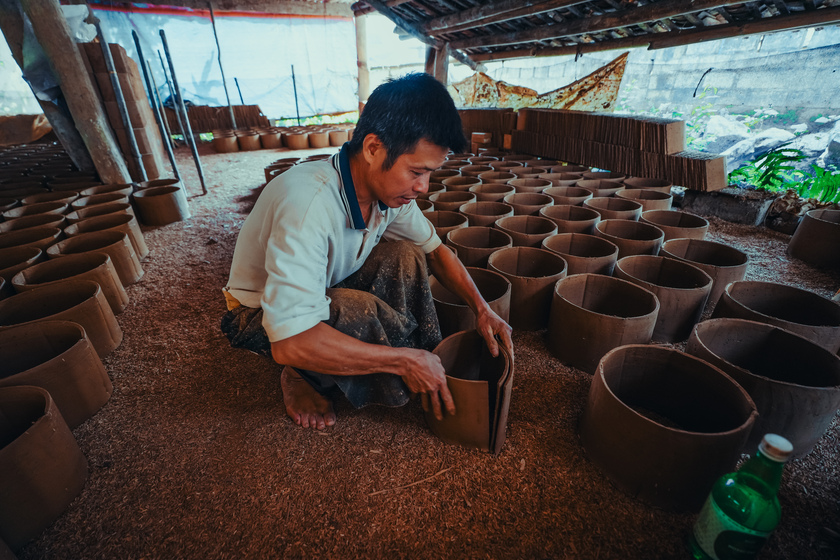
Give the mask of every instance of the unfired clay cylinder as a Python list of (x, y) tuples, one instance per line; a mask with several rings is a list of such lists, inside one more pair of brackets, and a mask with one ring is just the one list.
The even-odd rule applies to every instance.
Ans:
[(709, 223), (705, 218), (686, 212), (671, 210), (651, 210), (643, 213), (640, 219), (643, 223), (648, 223), (657, 227), (665, 233), (665, 241), (679, 238), (704, 239), (709, 227)]
[(685, 262), (665, 257), (646, 255), (636, 255), (623, 258), (616, 263), (615, 276), (643, 287), (656, 295), (661, 304), (652, 339), (659, 342), (676, 342), (686, 340), (702, 314), (712, 287), (713, 281), (711, 277), (700, 269)]
[(500, 202), (494, 202), (484, 201), (464, 204), (458, 210), (468, 218), (470, 226), (492, 226), (498, 219), (514, 215), (514, 210), (510, 205)]
[(731, 317), (761, 322), (779, 327), (804, 337), (834, 353), (840, 351), (840, 304), (809, 291), (791, 286), (769, 282), (747, 281), (736, 281), (727, 285), (712, 316), (716, 318)]
[(0, 326), (6, 327), (36, 321), (71, 321), (83, 327), (99, 357), (103, 359), (121, 344), (123, 334), (109, 305), (99, 285), (91, 281), (67, 281), (41, 287), (18, 294), (0, 303)]
[(167, 186), (153, 187), (135, 192), (133, 197), (142, 221), (147, 225), (160, 226), (188, 219), (191, 214), (180, 186)]
[(419, 193), (417, 198), (420, 199), (428, 200), (431, 195), (440, 192), (446, 192), (446, 186), (441, 183), (430, 182), (428, 189), (425, 193)]
[(84, 219), (108, 214), (125, 213), (135, 217), (134, 210), (130, 203), (109, 203), (84, 208), (68, 213), (66, 217), (68, 224), (74, 224)]
[(114, 194), (112, 193), (122, 194), (128, 196), (134, 191), (134, 185), (130, 183), (123, 183), (119, 184), (113, 183), (115, 184), (106, 184), (88, 188), (81, 191), (80, 196), (90, 196), (98, 194)]
[(478, 178), (478, 174), (479, 175), (483, 173), (493, 171), (493, 168), (485, 165), (467, 165), (460, 167), (461, 176), (470, 176)]
[(3, 220), (10, 220), (21, 217), (42, 214), (63, 214), (67, 211), (68, 205), (60, 202), (44, 202), (17, 207), (2, 213)]
[[(436, 278), (431, 277), (429, 282), (443, 338), (460, 331), (476, 329), (476, 318), (472, 310), (461, 297), (447, 290)], [(480, 268), (468, 267), (467, 270), (481, 295), (491, 308), (495, 312), (505, 321), (509, 321), (511, 289), (511, 283), (503, 276), (495, 272)]]
[(20, 272), (13, 277), (12, 284), (17, 292), (34, 289), (38, 287), (72, 279), (77, 280), (91, 280), (100, 285), (113, 312), (117, 315), (124, 310), (128, 303), (128, 297), (121, 283), (109, 256), (104, 253), (85, 253), (74, 255), (68, 255), (63, 258), (50, 260), (32, 266)]
[(580, 206), (563, 205), (561, 206), (549, 206), (541, 209), (539, 215), (548, 219), (555, 223), (559, 233), (578, 233), (591, 234), (594, 232), (595, 226), (600, 220), (600, 214), (594, 210)]
[(482, 156), (476, 156), (468, 157), (467, 159), (471, 164), (476, 165), (484, 165), (490, 162), (495, 161), (499, 161), (499, 159), (495, 157), (486, 156), (480, 155)]
[(301, 150), (309, 148), (309, 133), (304, 132), (302, 133), (287, 133), (283, 134), (283, 141), (290, 150)]
[(653, 293), (627, 281), (597, 274), (579, 274), (568, 277), (557, 283), (550, 309), (550, 317), (547, 344), (551, 352), (563, 363), (590, 373), (594, 372), (600, 359), (613, 348), (627, 344), (647, 344), (651, 339), (659, 310), (659, 302)]
[(614, 219), (619, 219), (637, 221), (641, 215), (642, 207), (640, 203), (615, 197), (594, 197), (583, 201), (582, 205), (598, 212), (601, 216), (601, 220)]
[(553, 187), (570, 187), (575, 186), (577, 182), (581, 179), (581, 174), (577, 173), (565, 173), (561, 172), (557, 173), (551, 172), (553, 173), (546, 173), (540, 174), (540, 178), (551, 180)]
[(513, 173), (497, 171), (490, 171), (479, 174), (478, 177), (483, 184), (507, 184), (511, 180), (517, 178)]
[(460, 176), (460, 171), (457, 169), (438, 169), (431, 172), (430, 175), (430, 182), (440, 182), (444, 179), (452, 177)]
[(624, 184), (619, 182), (599, 179), (581, 179), (576, 183), (576, 187), (585, 188), (593, 192), (594, 197), (606, 197), (613, 196), (618, 192), (625, 188)]
[(432, 203), (428, 199), (416, 198), (415, 202), (422, 212), (433, 211), (434, 207)]
[(108, 401), (112, 390), (112, 384), (99, 357), (82, 327), (78, 324), (66, 321), (37, 321), (1, 329), (0, 345), (0, 387), (32, 385), (46, 389), (55, 401), (68, 426), (73, 429), (92, 416)]
[(633, 177), (631, 178), (625, 178), (623, 182), (628, 189), (642, 189), (661, 192), (669, 195), (672, 185), (669, 181), (664, 179), (652, 178)]
[(516, 168), (524, 166), (521, 162), (513, 161), (506, 161), (489, 162), (488, 166), (492, 168), (492, 170), (502, 172), (512, 172)]
[(428, 198), (433, 204), (436, 211), (442, 211), (457, 212), (461, 206), (470, 202), (474, 202), (476, 198), (474, 194), (469, 192), (464, 192), (458, 191), (452, 192), (448, 192), (435, 193)]
[(470, 227), (452, 230), (447, 234), (446, 243), (455, 249), (459, 258), (466, 267), (473, 267), (486, 268), (489, 256), (494, 252), (503, 248), (512, 247), (512, 239), (508, 234), (501, 230), (489, 227), (471, 226)]
[(555, 205), (569, 205), (578, 206), (582, 205), (584, 201), (593, 198), (592, 192), (586, 189), (571, 186), (569, 187), (558, 186), (545, 189), (542, 193), (552, 197)]
[(127, 203), (129, 200), (129, 195), (117, 192), (115, 193), (96, 194), (80, 198), (71, 203), (70, 207), (75, 211), (84, 208), (101, 204), (118, 203)]
[(445, 241), (447, 234), (451, 231), (455, 229), (468, 227), (468, 222), (467, 217), (457, 212), (445, 211), (430, 211), (423, 214), (433, 225), (441, 241)]
[(582, 174), (591, 170), (591, 168), (586, 166), (574, 165), (568, 164), (570, 165), (558, 165), (551, 168), (551, 173), (565, 173), (576, 174), (582, 178)]
[(699, 511), (716, 479), (725, 473), (734, 470), (742, 448), (756, 420), (756, 407), (746, 392), (718, 369), (699, 359), (669, 348), (644, 345), (631, 345), (617, 348), (603, 357), (593, 378), (580, 427), (581, 441), (590, 460), (620, 488), (633, 497), (653, 506), (671, 510)]
[(822, 268), (840, 268), (840, 210), (816, 209), (806, 213), (796, 230), (787, 248), (787, 254), (794, 258), (800, 259), (814, 266)]
[(620, 182), (625, 179), (626, 175), (618, 172), (600, 171), (586, 171), (582, 173), (583, 180), (604, 180), (616, 182)]
[(87, 476), (87, 462), (51, 395), (41, 387), (25, 386), (0, 388), (0, 436), (5, 444), (0, 450), (0, 509), (0, 538), (13, 550), (20, 549), (53, 523), (82, 490)]
[(526, 162), (526, 166), (521, 168), (516, 168), (511, 171), (518, 179), (535, 179), (539, 177), (539, 175), (549, 172), (549, 169), (541, 167), (531, 166), (530, 162)]
[[(270, 131), (264, 131), (259, 134), (260, 144), (262, 149), (276, 149), (282, 147), (281, 134), (282, 133)], [(345, 134), (346, 137), (346, 131)]]
[(78, 198), (79, 198), (79, 193), (72, 191), (65, 192), (56, 192), (42, 193), (25, 197), (20, 200), (21, 205), (29, 205), (50, 202), (64, 204), (69, 204)]
[(13, 295), (15, 291), (11, 284), (11, 280), (17, 273), (42, 260), (45, 258), (45, 253), (40, 249), (36, 247), (10, 247), (12, 248), (0, 249), (0, 278), (4, 278), (5, 282), (2, 293), (6, 297)]
[(219, 153), (230, 153), (239, 151), (238, 141), (236, 135), (228, 135), (218, 136), (214, 135), (212, 142), (214, 150)]
[(505, 232), (512, 238), (514, 247), (539, 247), (545, 238), (557, 233), (557, 227), (552, 221), (542, 217), (536, 216), (514, 216), (510, 217), (501, 218), (495, 222), (495, 227)]
[(473, 176), (462, 176), (461, 175), (442, 179), (442, 184), (446, 187), (446, 191), (450, 192), (461, 191), (469, 191), (470, 187), (481, 184), (481, 180), (477, 177)]
[(507, 183), (515, 188), (515, 193), (531, 193), (542, 194), (544, 190), (552, 186), (551, 180), (541, 179), (535, 176), (528, 178), (519, 178), (511, 180)]
[(334, 146), (339, 147), (348, 141), (348, 131), (346, 130), (339, 129), (329, 131), (329, 140), (330, 146)]
[(58, 214), (34, 214), (13, 219), (0, 223), (0, 232), (7, 232), (33, 228), (37, 227), (62, 228), (67, 222), (65, 216)]
[(309, 147), (315, 149), (321, 149), (329, 147), (330, 143), (329, 132), (319, 131), (314, 131), (309, 133)]
[(241, 134), (237, 134), (237, 140), (240, 150), (245, 151), (253, 151), (261, 149), (259, 135), (255, 133), (243, 133)]
[(470, 187), (469, 192), (473, 193), (476, 197), (477, 201), (484, 201), (503, 202), (503, 199), (507, 196), (515, 193), (514, 187), (507, 184), (495, 183), (490, 183), (488, 184), (481, 184)]
[(705, 240), (689, 239), (673, 239), (664, 243), (661, 249), (661, 255), (685, 261), (701, 269), (712, 277), (714, 281), (707, 305), (711, 306), (716, 305), (726, 286), (731, 282), (741, 280), (745, 277), (749, 261), (748, 255), (739, 250), (724, 244)]
[(70, 237), (88, 232), (115, 229), (128, 234), (134, 247), (135, 251), (140, 259), (144, 258), (149, 254), (149, 250), (146, 244), (143, 236), (136, 219), (133, 215), (124, 213), (116, 213), (86, 218), (72, 225), (66, 227), (64, 231), (67, 236)]
[(664, 233), (658, 228), (652, 225), (629, 220), (612, 219), (614, 220), (602, 220), (595, 225), (595, 235), (606, 239), (619, 246), (619, 259), (630, 255), (643, 254), (658, 255), (664, 240)]
[(514, 193), (504, 197), (504, 202), (512, 206), (514, 210), (514, 214), (518, 216), (526, 216), (528, 215), (535, 216), (539, 215), (540, 209), (554, 204), (553, 200), (550, 196), (538, 193)]
[(659, 191), (648, 189), (632, 189), (626, 188), (618, 192), (614, 195), (617, 197), (635, 201), (641, 204), (643, 212), (650, 210), (670, 210), (672, 204), (673, 196)]
[(102, 252), (109, 255), (120, 280), (124, 287), (133, 284), (142, 278), (144, 272), (132, 245), (126, 233), (114, 230), (107, 230), (83, 234), (69, 238), (52, 246), (47, 249), (48, 258), (57, 258), (67, 255), (94, 252)]
[(37, 227), (0, 233), (0, 249), (16, 247), (35, 247), (44, 250), (62, 238), (62, 230), (54, 227)]
[(542, 248), (558, 254), (565, 259), (568, 265), (568, 275), (587, 273), (601, 274), (611, 276), (615, 267), (618, 255), (618, 247), (614, 244), (605, 239), (590, 235), (577, 233), (561, 233), (543, 239)]
[(564, 259), (558, 255), (540, 248), (524, 247), (512, 247), (494, 252), (488, 259), (488, 269), (499, 273), (511, 282), (511, 303), (510, 324), (514, 329), (537, 330), (547, 327), (553, 289), (556, 282), (566, 277), (567, 265)]
[(806, 455), (822, 437), (831, 424), (840, 405), (840, 357), (802, 337), (768, 324), (745, 320), (724, 318), (705, 321), (694, 328), (686, 351), (703, 359), (725, 372), (747, 391), (755, 402), (759, 415), (744, 451), (755, 448), (765, 433), (779, 434), (791, 441), (796, 458)]

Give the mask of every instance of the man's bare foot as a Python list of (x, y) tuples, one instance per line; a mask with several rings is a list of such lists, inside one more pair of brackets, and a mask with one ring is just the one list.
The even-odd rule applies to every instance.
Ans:
[(322, 429), (335, 424), (336, 418), (331, 401), (318, 393), (293, 367), (285, 366), (281, 374), (281, 384), (287, 415), (297, 424), (305, 428), (313, 428)]

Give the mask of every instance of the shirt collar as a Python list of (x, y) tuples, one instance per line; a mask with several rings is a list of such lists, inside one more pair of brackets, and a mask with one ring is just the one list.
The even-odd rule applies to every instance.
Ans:
[[(351, 219), (354, 229), (366, 229), (367, 226), (363, 219), (350, 169), (348, 150), (348, 143), (344, 143), (338, 155), (338, 168), (350, 212)], [(388, 207), (382, 201), (378, 201), (378, 208), (383, 213)]]

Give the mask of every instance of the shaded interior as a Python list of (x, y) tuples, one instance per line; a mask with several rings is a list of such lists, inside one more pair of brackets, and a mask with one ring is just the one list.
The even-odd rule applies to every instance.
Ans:
[(636, 187), (643, 188), (645, 187), (650, 188), (665, 187), (670, 185), (670, 182), (666, 180), (657, 178), (646, 178), (637, 177), (625, 179), (625, 184)]
[[(145, 198), (175, 193), (180, 189), (176, 186), (161, 186), (159, 187), (151, 187), (134, 193), (134, 197), (141, 197)], [(94, 195), (104, 197), (100, 200), (105, 200), (105, 197), (114, 197), (114, 201), (120, 199), (122, 195)]]
[(669, 243), (667, 251), (679, 257), (704, 264), (715, 266), (739, 266), (747, 263), (748, 259), (747, 255), (736, 249), (719, 243), (708, 241), (688, 239), (681, 239), (674, 243)]
[(513, 210), (511, 206), (507, 204), (489, 201), (479, 201), (481, 202), (472, 203), (470, 207), (463, 212), (465, 213), (486, 216), (492, 216), (503, 215), (509, 213)]
[(712, 283), (711, 279), (700, 270), (685, 263), (662, 257), (644, 255), (640, 256), (628, 257), (618, 264), (627, 274), (643, 281), (659, 286), (677, 289), (691, 289), (703, 287)]
[(436, 227), (451, 227), (466, 223), (467, 221), (467, 217), (457, 212), (441, 211), (437, 211), (433, 212), (425, 213), (426, 218)]
[(82, 274), (90, 271), (102, 265), (110, 257), (101, 253), (88, 253), (86, 254), (69, 256), (62, 258), (48, 261), (24, 270), (22, 272), (27, 283), (32, 284), (39, 284), (64, 279)]
[(503, 247), (511, 243), (510, 237), (502, 231), (493, 228), (485, 227), (467, 227), (451, 233), (450, 238), (452, 242), (465, 247), (474, 248), (490, 248)]
[(504, 218), (498, 223), (499, 227), (518, 233), (527, 234), (544, 234), (556, 231), (556, 225), (549, 219), (536, 216), (514, 216), (512, 217)]
[(609, 277), (591, 274), (571, 276), (558, 284), (556, 290), (559, 295), (575, 305), (592, 312), (604, 315), (627, 318), (644, 316), (656, 310), (656, 300), (652, 293), (632, 284)]
[[(4, 340), (0, 345), (0, 378), (6, 378), (37, 366), (52, 359), (73, 347), (82, 338), (79, 329), (63, 325), (51, 325), (48, 331), (37, 323), (16, 328), (13, 332), (8, 331), (4, 332)], [(26, 336), (21, 336), (21, 332), (25, 332)]]
[(109, 203), (82, 208), (76, 211), (79, 217), (84, 218), (100, 216), (117, 212), (128, 210), (130, 207), (130, 203)]
[(665, 226), (690, 228), (691, 227), (704, 227), (709, 224), (706, 220), (698, 216), (683, 212), (671, 210), (656, 210), (648, 212), (643, 218), (655, 224), (660, 224)]
[(662, 231), (655, 227), (650, 225), (628, 220), (606, 220), (599, 222), (596, 226), (601, 232), (623, 239), (649, 241), (658, 239), (663, 236)]
[(840, 306), (811, 292), (783, 285), (758, 282), (740, 282), (733, 285), (729, 293), (733, 299), (750, 309), (759, 313), (787, 321), (806, 325), (835, 327), (840, 326)]
[(50, 238), (55, 236), (58, 231), (59, 234), (61, 230), (47, 227), (41, 228), (36, 227), (23, 230), (19, 230), (0, 234), (0, 248), (9, 248)]
[(61, 253), (66, 254), (73, 254), (93, 251), (107, 247), (120, 242), (126, 235), (115, 231), (103, 231), (96, 235), (86, 235), (70, 238), (61, 243)]
[(840, 224), (840, 210), (819, 209), (821, 210), (814, 211), (811, 215), (814, 218), (831, 223), (836, 224)]
[(13, 247), (6, 250), (0, 250), (0, 270), (16, 266), (33, 259), (37, 258), (41, 251), (39, 249), (32, 247)]
[(0, 325), (13, 325), (44, 318), (72, 308), (95, 296), (97, 289), (97, 284), (91, 283), (86, 285), (80, 284), (73, 286), (62, 286), (56, 290), (50, 286), (20, 294), (16, 297), (0, 302)]
[(66, 234), (70, 228), (76, 228), (77, 232), (81, 233), (94, 231), (98, 231), (123, 225), (130, 223), (135, 218), (131, 215), (126, 213), (118, 213), (114, 214), (102, 215), (83, 220), (64, 230)]
[(503, 250), (493, 255), (493, 266), (502, 271), (513, 276), (537, 278), (551, 276), (562, 273), (566, 268), (566, 263), (560, 256), (544, 250), (533, 248), (520, 247), (509, 250)]
[(16, 391), (14, 396), (0, 396), (0, 449), (4, 448), (15, 440), (30, 428), (40, 418), (45, 415), (47, 402), (43, 394), (33, 391), (27, 391), (25, 395), (21, 395), (22, 391)]
[(640, 209), (642, 204), (630, 200), (612, 197), (597, 197), (589, 200), (586, 204), (598, 208), (616, 211), (628, 211)]
[[(502, 297), (507, 293), (510, 283), (507, 279), (500, 275), (487, 270), (468, 266), (467, 270), (474, 282), (479, 292), (486, 302), (490, 303), (497, 300)], [(434, 299), (452, 305), (467, 306), (466, 302), (459, 296), (446, 288), (434, 277), (430, 277), (430, 288)]]

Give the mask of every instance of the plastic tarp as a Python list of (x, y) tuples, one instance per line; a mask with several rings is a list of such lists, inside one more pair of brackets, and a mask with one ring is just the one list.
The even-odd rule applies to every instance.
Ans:
[[(293, 65), (300, 115), (305, 116), (357, 110), (357, 70), (354, 23), (352, 18), (243, 13), (218, 11), (215, 17), (227, 85), (232, 104), (257, 104), (269, 118), (295, 117), (296, 112), (292, 73)], [(166, 64), (159, 31), (164, 30), (170, 50), (178, 82), (185, 100), (197, 105), (227, 106), (209, 11), (141, 4), (123, 8), (92, 4), (93, 12), (100, 20), (106, 41), (122, 45), (131, 57), (138, 61), (132, 31), (137, 31), (144, 55), (152, 70), (161, 98), (166, 99), (169, 95), (159, 54)]]

